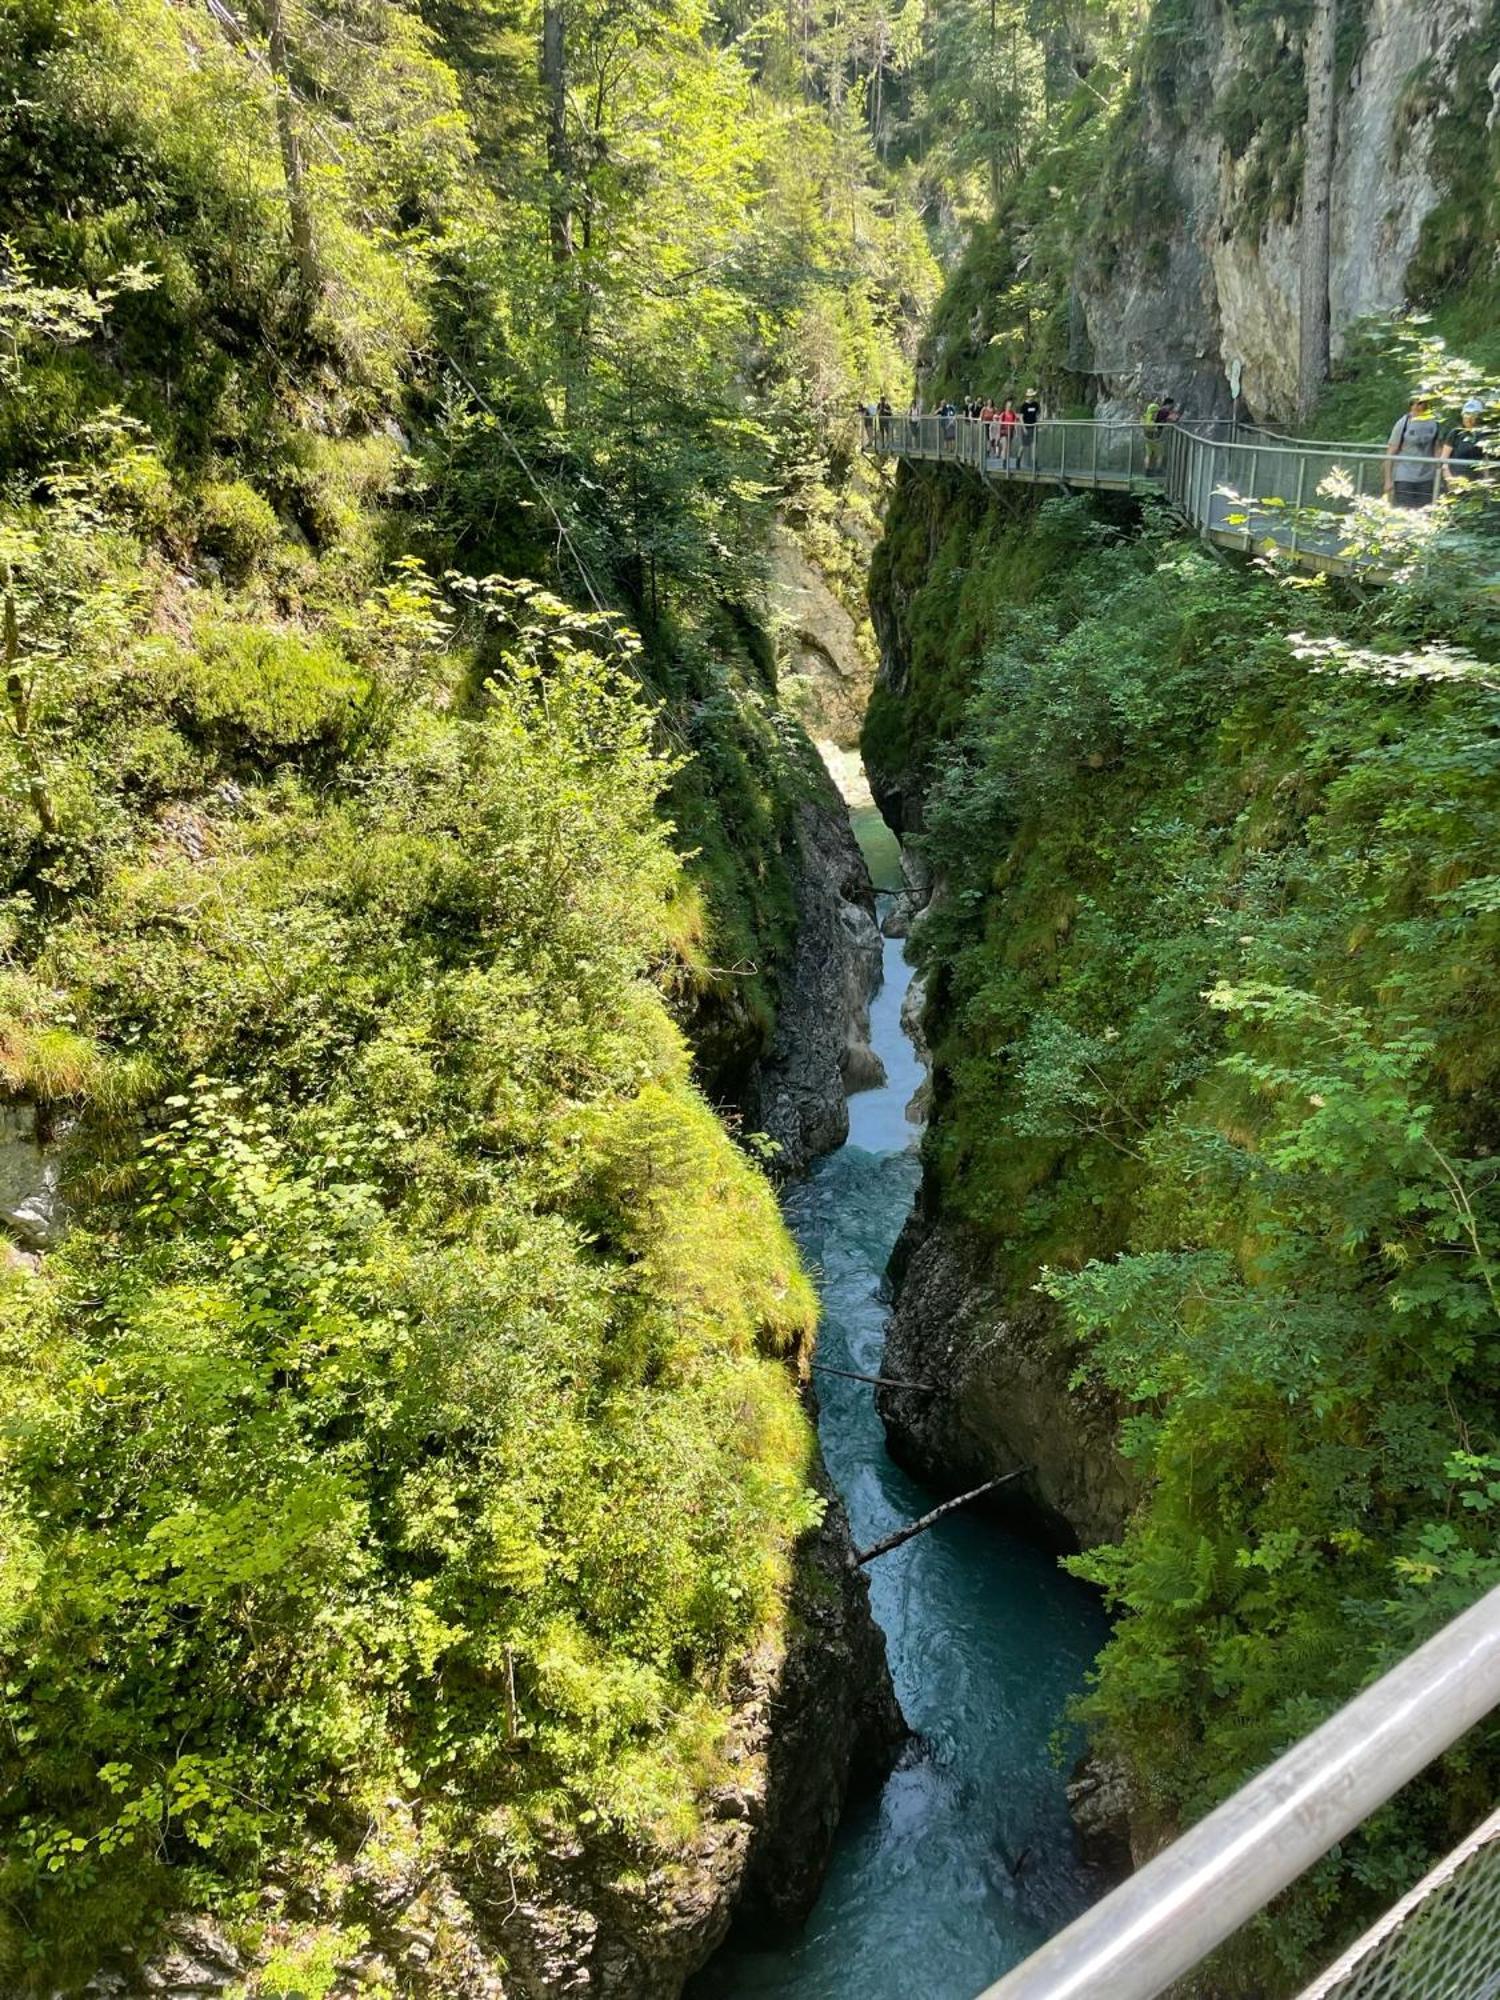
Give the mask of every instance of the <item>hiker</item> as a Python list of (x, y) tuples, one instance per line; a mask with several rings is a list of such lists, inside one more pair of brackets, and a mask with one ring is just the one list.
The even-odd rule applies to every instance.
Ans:
[(1170, 407), (1170, 398), (1158, 395), (1149, 402), (1144, 412), (1142, 425), (1145, 444), (1145, 469), (1148, 474), (1154, 473), (1159, 467), (1161, 436), (1161, 418), (1164, 407)]
[(924, 414), (920, 392), (914, 392), (910, 401), (906, 419), (906, 443), (908, 449), (919, 449), (921, 435), (921, 420)]
[(980, 411), (984, 461), (987, 467), (991, 457), (999, 453), (1000, 437), (997, 425), (999, 410), (987, 396)]
[(1042, 414), (1040, 401), (1036, 389), (1027, 392), (1019, 410), (1022, 427), (1022, 460), (1035, 472), (1035, 449), (1037, 429)]
[(1407, 412), (1392, 429), (1385, 454), (1384, 495), (1387, 503), (1403, 509), (1421, 509), (1431, 504), (1436, 496), (1440, 426), (1433, 414), (1431, 398), (1419, 393), (1412, 398)]
[(891, 426), (894, 413), (892, 404), (887, 396), (882, 394), (876, 406), (877, 425), (879, 440), (882, 448), (889, 449), (891, 440)]
[(1012, 400), (1008, 395), (996, 421), (996, 428), (999, 435), (1005, 470), (1012, 471), (1017, 468), (1019, 461), (1018, 451), (1021, 420)]
[(857, 406), (862, 427), (863, 439), (866, 448), (872, 443), (874, 431), (874, 414), (872, 406), (862, 399)]
[(1485, 428), (1480, 424), (1486, 408), (1482, 398), (1472, 397), (1463, 404), (1460, 423), (1450, 430), (1442, 448), (1445, 482), (1460, 486), (1476, 472), (1491, 455)]
[(957, 436), (957, 408), (951, 399), (945, 399), (939, 411), (943, 426), (943, 435), (946, 441), (951, 443), (955, 441)]

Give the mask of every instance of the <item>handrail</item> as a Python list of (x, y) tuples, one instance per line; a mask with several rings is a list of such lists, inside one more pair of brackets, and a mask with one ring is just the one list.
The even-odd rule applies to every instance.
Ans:
[(1152, 2000), (1206, 1957), (1400, 1788), (1500, 1704), (1500, 1592), (1498, 1587), (1440, 1631), (984, 1994), (987, 2000)]
[[(1042, 419), (997, 441), (984, 419), (929, 413), (916, 416), (893, 414), (867, 417), (866, 443), (871, 453), (965, 467), (988, 481), (1162, 495), (1206, 540), (1237, 550), (1275, 547), (1306, 569), (1362, 570), (1377, 581), (1390, 566), (1389, 558), (1345, 534), (1338, 521), (1355, 503), (1382, 499), (1393, 468), (1387, 451), (1377, 446), (1347, 447), (1321, 440), (1268, 442), (1232, 420), (1180, 418), (1148, 428), (1141, 419)], [(1434, 500), (1448, 487), (1449, 467), (1439, 458), (1424, 461), (1417, 482), (1422, 506)], [(1481, 484), (1492, 500), (1500, 491), (1500, 461), (1477, 467), (1466, 463), (1456, 477), (1469, 489)]]

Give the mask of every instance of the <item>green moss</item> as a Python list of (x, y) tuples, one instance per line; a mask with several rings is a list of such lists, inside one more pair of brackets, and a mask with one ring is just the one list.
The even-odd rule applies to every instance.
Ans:
[(194, 530), (198, 549), (217, 564), (226, 582), (239, 585), (247, 581), (275, 545), (281, 531), (274, 511), (266, 500), (244, 481), (219, 481), (204, 486), (193, 497)]
[(286, 761), (334, 754), (350, 743), (370, 691), (368, 681), (330, 640), (277, 632), (262, 626), (201, 621), (195, 631), (193, 650), (178, 653), (162, 670), (171, 705), (188, 735), (205, 743), (229, 763), (239, 755), (267, 767)]

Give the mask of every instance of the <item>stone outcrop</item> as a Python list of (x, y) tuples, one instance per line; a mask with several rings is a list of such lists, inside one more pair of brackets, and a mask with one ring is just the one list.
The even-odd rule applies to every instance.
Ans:
[(764, 1131), (777, 1145), (776, 1172), (793, 1176), (804, 1173), (814, 1158), (842, 1144), (848, 1133), (847, 1091), (880, 1081), (880, 1064), (869, 1047), (869, 1000), (881, 983), (882, 949), (869, 874), (844, 809), (830, 786), (826, 794), (799, 803), (796, 822), (800, 859), (798, 886), (799, 924), (792, 962), (783, 980), (774, 1042), (757, 1075), (745, 1113), (750, 1127)]
[(789, 528), (781, 525), (773, 535), (770, 553), (769, 606), (778, 639), (782, 673), (796, 678), (806, 688), (805, 721), (812, 736), (845, 748), (857, 742), (874, 670), (874, 646), (867, 626), (857, 620)]
[(999, 1296), (973, 1243), (952, 1222), (925, 1223), (917, 1212), (904, 1235), (893, 1260), (897, 1289), (883, 1372), (892, 1378), (936, 1384), (936, 1394), (880, 1390), (877, 1399), (893, 1454), (926, 1481), (945, 1488), (961, 1487), (1025, 1467), (1031, 1470), (1011, 1491), (1011, 1499), (1028, 1503), (1038, 1521), (1082, 1547), (1119, 1538), (1133, 1500), (1127, 1468), (1115, 1449), (1116, 1411), (1108, 1397), (1070, 1385), (1076, 1358), (1057, 1341), (1049, 1313), (1032, 1301), (1013, 1306)]
[(711, 1798), (699, 1837), (678, 1863), (641, 1878), (625, 1853), (614, 1857), (577, 1848), (557, 1854), (546, 1866), (537, 1895), (507, 1915), (500, 1941), (509, 1970), (508, 1993), (534, 2000), (575, 1993), (597, 2000), (676, 2000), (686, 1977), (704, 1964), (735, 1922), (742, 1930), (773, 1929), (806, 1917), (817, 1894), (850, 1785), (878, 1782), (890, 1768), (905, 1733), (886, 1671), (883, 1640), (869, 1613), (866, 1585), (850, 1561), (852, 1551), (842, 1509), (833, 1504), (800, 1563), (786, 1652), (753, 1663), (734, 1739), (728, 1748), (729, 1775)]
[(60, 1180), (61, 1162), (57, 1134), (48, 1139), (40, 1132), (35, 1112), (29, 1105), (0, 1105), (0, 1230), (24, 1251), (39, 1252), (51, 1246), (61, 1226)]
[[(1143, 183), (1159, 190), (1152, 212), (1126, 243), (1094, 246), (1093, 261), (1081, 267), (1075, 304), (1076, 349), (1069, 361), (1102, 382), (1101, 413), (1137, 414), (1146, 396), (1169, 389), (1198, 417), (1228, 412), (1226, 368), (1241, 359), (1245, 405), (1262, 418), (1287, 419), (1296, 405), (1299, 304), (1297, 215), (1260, 214), (1246, 191), (1282, 162), (1265, 157), (1276, 137), (1260, 131), (1237, 156), (1220, 136), (1209, 108), (1183, 121), (1175, 105), (1152, 99), (1137, 154)], [(1433, 131), (1451, 96), (1441, 83), (1463, 59), (1464, 42), (1480, 24), (1484, 0), (1363, 0), (1363, 47), (1339, 94), (1331, 214), (1330, 305), (1335, 354), (1355, 321), (1400, 310), (1406, 302), (1406, 274), (1424, 223), (1442, 196), (1431, 162)], [(1246, 16), (1228, 0), (1199, 0), (1184, 32), (1194, 48), (1193, 67), (1216, 107), (1251, 67)], [(1299, 60), (1296, 29), (1284, 19), (1273, 25), (1287, 60)]]

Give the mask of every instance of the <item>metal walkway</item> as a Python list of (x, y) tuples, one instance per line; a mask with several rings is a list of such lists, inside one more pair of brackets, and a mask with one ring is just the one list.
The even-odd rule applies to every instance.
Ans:
[[(866, 443), (875, 456), (963, 466), (993, 485), (1049, 485), (1060, 489), (1162, 494), (1204, 539), (1242, 552), (1278, 548), (1301, 567), (1335, 571), (1389, 564), (1391, 553), (1360, 550), (1360, 529), (1341, 526), (1358, 501), (1382, 498), (1387, 458), (1378, 446), (1294, 440), (1234, 423), (1180, 420), (1164, 426), (1150, 439), (1140, 421), (1043, 420), (1028, 441), (1019, 431), (1009, 456), (996, 447), (980, 419), (928, 415), (870, 420)], [(1429, 479), (1432, 496), (1443, 490), (1444, 468), (1434, 461)], [(1486, 467), (1480, 477), (1492, 485), (1500, 468)]]

